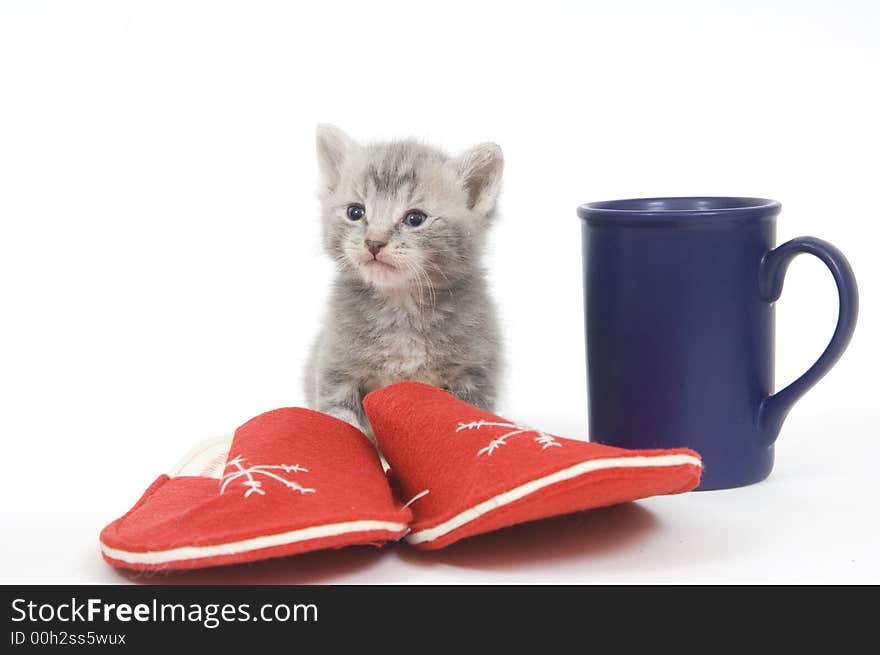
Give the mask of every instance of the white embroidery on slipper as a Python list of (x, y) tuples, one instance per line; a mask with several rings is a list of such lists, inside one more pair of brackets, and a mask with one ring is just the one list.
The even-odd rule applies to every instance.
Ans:
[(541, 451), (545, 450), (550, 447), (562, 447), (563, 444), (556, 440), (552, 435), (536, 430), (511, 423), (491, 422), (482, 420), (466, 423), (461, 421), (456, 429), (456, 433), (464, 430), (479, 430), (485, 427), (492, 427), (513, 428), (513, 430), (496, 438), (491, 440), (488, 445), (477, 452), (477, 456), (485, 454), (489, 457), (496, 450), (507, 443), (509, 438), (523, 434), (533, 434), (537, 435), (533, 440), (541, 445)]
[(261, 495), (267, 494), (262, 487), (262, 481), (257, 480), (255, 476), (260, 475), (273, 479), (281, 483), (289, 489), (298, 491), (303, 494), (314, 493), (315, 489), (304, 487), (296, 482), (285, 478), (272, 472), (274, 469), (289, 473), (309, 472), (306, 468), (296, 465), (268, 465), (244, 466), (245, 461), (243, 457), (237, 456), (226, 464), (226, 468), (235, 467), (233, 471), (223, 476), (220, 492), (222, 495), (229, 484), (236, 479), (245, 478), (241, 485), (247, 488), (244, 494), (245, 499), (254, 493)]
[(412, 497), (408, 502), (403, 505), (403, 509), (409, 507), (410, 505), (424, 496), (430, 493), (430, 489), (426, 489)]

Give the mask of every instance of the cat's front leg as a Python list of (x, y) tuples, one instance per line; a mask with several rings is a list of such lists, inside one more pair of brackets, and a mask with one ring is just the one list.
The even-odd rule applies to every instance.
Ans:
[(497, 392), (495, 380), (485, 372), (471, 372), (464, 373), (444, 386), (446, 390), (465, 402), (487, 411), (494, 411)]
[(317, 400), (314, 409), (329, 414), (352, 425), (367, 434), (372, 439), (372, 431), (362, 406), (362, 396), (360, 385), (354, 380), (331, 372), (321, 376), (318, 382)]

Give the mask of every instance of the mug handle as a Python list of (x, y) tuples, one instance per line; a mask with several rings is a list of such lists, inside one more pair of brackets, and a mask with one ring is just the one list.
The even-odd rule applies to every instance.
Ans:
[(858, 288), (852, 269), (842, 252), (830, 243), (814, 237), (800, 237), (791, 240), (770, 251), (762, 258), (760, 280), (761, 296), (768, 302), (773, 303), (780, 298), (787, 268), (795, 256), (802, 253), (812, 254), (824, 262), (834, 277), (839, 295), (839, 313), (836, 329), (828, 345), (815, 363), (801, 376), (785, 388), (763, 399), (760, 404), (758, 414), (759, 433), (767, 446), (771, 445), (777, 437), (783, 421), (795, 402), (830, 370), (846, 349), (853, 335), (858, 313)]

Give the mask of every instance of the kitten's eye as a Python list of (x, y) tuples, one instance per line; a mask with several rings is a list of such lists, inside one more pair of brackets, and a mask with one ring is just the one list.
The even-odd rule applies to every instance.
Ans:
[(427, 216), (423, 212), (419, 211), (411, 211), (406, 214), (403, 220), (404, 224), (410, 227), (418, 227), (426, 220)]
[(361, 220), (365, 215), (365, 209), (362, 205), (354, 204), (347, 207), (346, 214), (349, 220), (356, 221)]

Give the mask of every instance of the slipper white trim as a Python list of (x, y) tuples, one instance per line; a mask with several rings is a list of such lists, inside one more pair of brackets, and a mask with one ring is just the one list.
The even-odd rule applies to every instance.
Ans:
[(494, 510), (509, 504), (550, 485), (577, 477), (586, 473), (613, 468), (671, 467), (686, 465), (702, 466), (700, 459), (689, 455), (676, 454), (670, 455), (608, 458), (586, 461), (534, 480), (495, 496), (464, 511), (437, 526), (413, 532), (406, 536), (407, 543), (414, 544), (433, 541), (469, 523)]
[(178, 561), (230, 555), (301, 542), (313, 539), (329, 537), (352, 533), (380, 530), (397, 533), (407, 530), (407, 525), (403, 523), (373, 520), (358, 520), (310, 527), (291, 531), (220, 544), (205, 546), (186, 546), (160, 551), (131, 552), (110, 547), (101, 542), (100, 546), (105, 555), (112, 559), (132, 564), (165, 564)]

